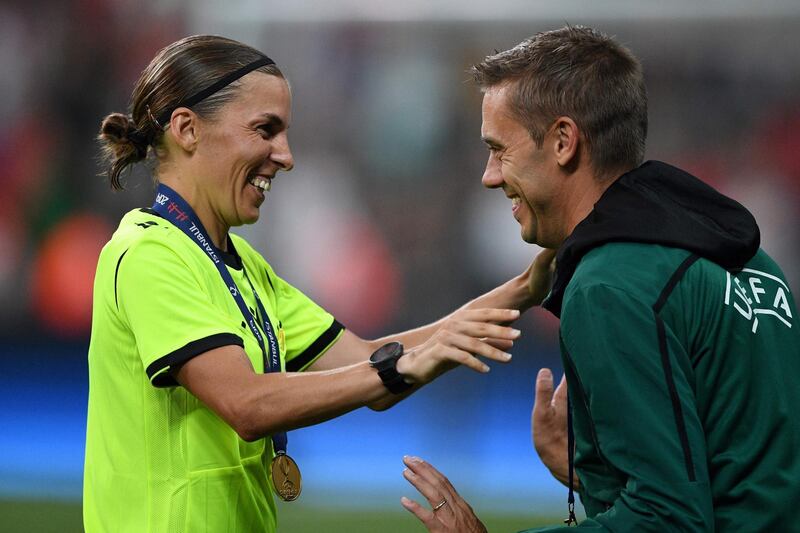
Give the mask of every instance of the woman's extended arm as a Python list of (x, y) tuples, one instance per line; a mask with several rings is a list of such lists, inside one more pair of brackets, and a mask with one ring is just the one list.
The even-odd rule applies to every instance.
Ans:
[[(448, 323), (461, 320), (468, 320), (474, 315), (473, 310), (484, 308), (518, 309), (521, 313), (532, 307), (540, 304), (549, 291), (555, 259), (556, 250), (544, 249), (539, 253), (526, 271), (503, 284), (471, 301), (444, 317), (430, 324), (418, 328), (372, 340), (362, 339), (351, 332), (347, 332), (321, 357), (311, 366), (311, 370), (329, 370), (366, 360), (374, 351), (387, 342), (400, 341), (407, 350), (423, 343)], [(510, 348), (510, 344), (500, 341), (493, 344), (498, 347), (506, 350)]]
[[(177, 381), (223, 419), (245, 440), (255, 440), (269, 434), (315, 424), (335, 417), (362, 406), (401, 397), (390, 393), (382, 383), (376, 371), (365, 360), (336, 369), (298, 373), (278, 373), (256, 374), (241, 346), (228, 345), (205, 352), (185, 362), (175, 374)], [(398, 371), (418, 385), (424, 385), (460, 363), (477, 371), (485, 371), (489, 368), (474, 356), (479, 356), (503, 362), (511, 356), (487, 343), (486, 338), (500, 339), (509, 342), (518, 337), (519, 332), (509, 327), (496, 324), (514, 321), (519, 312), (505, 309), (473, 310), (471, 315), (482, 315), (485, 319), (473, 321), (456, 320), (439, 329), (422, 344), (404, 355), (398, 362)]]

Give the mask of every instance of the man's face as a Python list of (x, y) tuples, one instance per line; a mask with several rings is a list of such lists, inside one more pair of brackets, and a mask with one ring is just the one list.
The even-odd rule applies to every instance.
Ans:
[(491, 153), (481, 182), (488, 188), (502, 188), (507, 197), (511, 199), (512, 213), (521, 226), (521, 235), (524, 241), (547, 247), (557, 247), (563, 239), (561, 232), (559, 200), (563, 195), (562, 180), (558, 173), (558, 165), (553, 154), (547, 148), (552, 145), (553, 131), (547, 131), (542, 148), (538, 148), (527, 130), (513, 115), (508, 104), (509, 94), (514, 85), (504, 84), (487, 89), (483, 97), (481, 134)]

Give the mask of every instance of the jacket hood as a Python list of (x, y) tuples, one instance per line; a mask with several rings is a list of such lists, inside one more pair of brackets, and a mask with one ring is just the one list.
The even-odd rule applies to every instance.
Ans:
[(739, 203), (723, 195), (687, 172), (659, 161), (648, 161), (617, 179), (604, 193), (595, 205), (593, 210), (574, 230), (559, 248), (553, 285), (550, 294), (541, 305), (560, 318), (563, 295), (581, 259), (591, 250), (610, 242), (634, 242), (660, 245), (685, 249), (729, 269), (742, 268), (758, 251), (760, 243), (760, 231), (752, 214)]

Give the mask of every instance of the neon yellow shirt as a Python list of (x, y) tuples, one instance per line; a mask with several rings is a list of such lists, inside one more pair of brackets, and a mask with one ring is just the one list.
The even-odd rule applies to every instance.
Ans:
[[(84, 525), (87, 532), (233, 532), (276, 531), (275, 508), (267, 468), (274, 454), (270, 438), (248, 443), (212, 411), (173, 380), (170, 369), (210, 349), (233, 344), (243, 346), (256, 372), (264, 372), (263, 354), (222, 279), (205, 253), (174, 225), (150, 211), (137, 209), (128, 213), (100, 256), (95, 280), (92, 333), (88, 356), (90, 385), (84, 479)], [(275, 274), (269, 264), (241, 238), (231, 234), (229, 242), (236, 252), (223, 257), (248, 307), (256, 309), (255, 300), (242, 271), (242, 262), (267, 312), (279, 340), (282, 371), (303, 371), (340, 338), (344, 328), (328, 313)]]

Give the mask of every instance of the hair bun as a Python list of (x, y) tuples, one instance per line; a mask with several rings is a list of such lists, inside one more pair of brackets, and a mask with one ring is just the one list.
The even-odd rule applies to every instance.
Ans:
[(98, 138), (101, 144), (104, 158), (112, 165), (109, 171), (109, 178), (113, 189), (121, 189), (122, 185), (119, 181), (119, 175), (122, 169), (134, 163), (146, 158), (150, 141), (146, 135), (137, 129), (131, 117), (121, 113), (111, 113), (102, 120)]
[(132, 145), (139, 159), (146, 157), (149, 142), (145, 135), (138, 131), (131, 117), (121, 113), (112, 113), (103, 120), (100, 130), (100, 138), (111, 148), (117, 151), (116, 147), (124, 150), (124, 145)]

